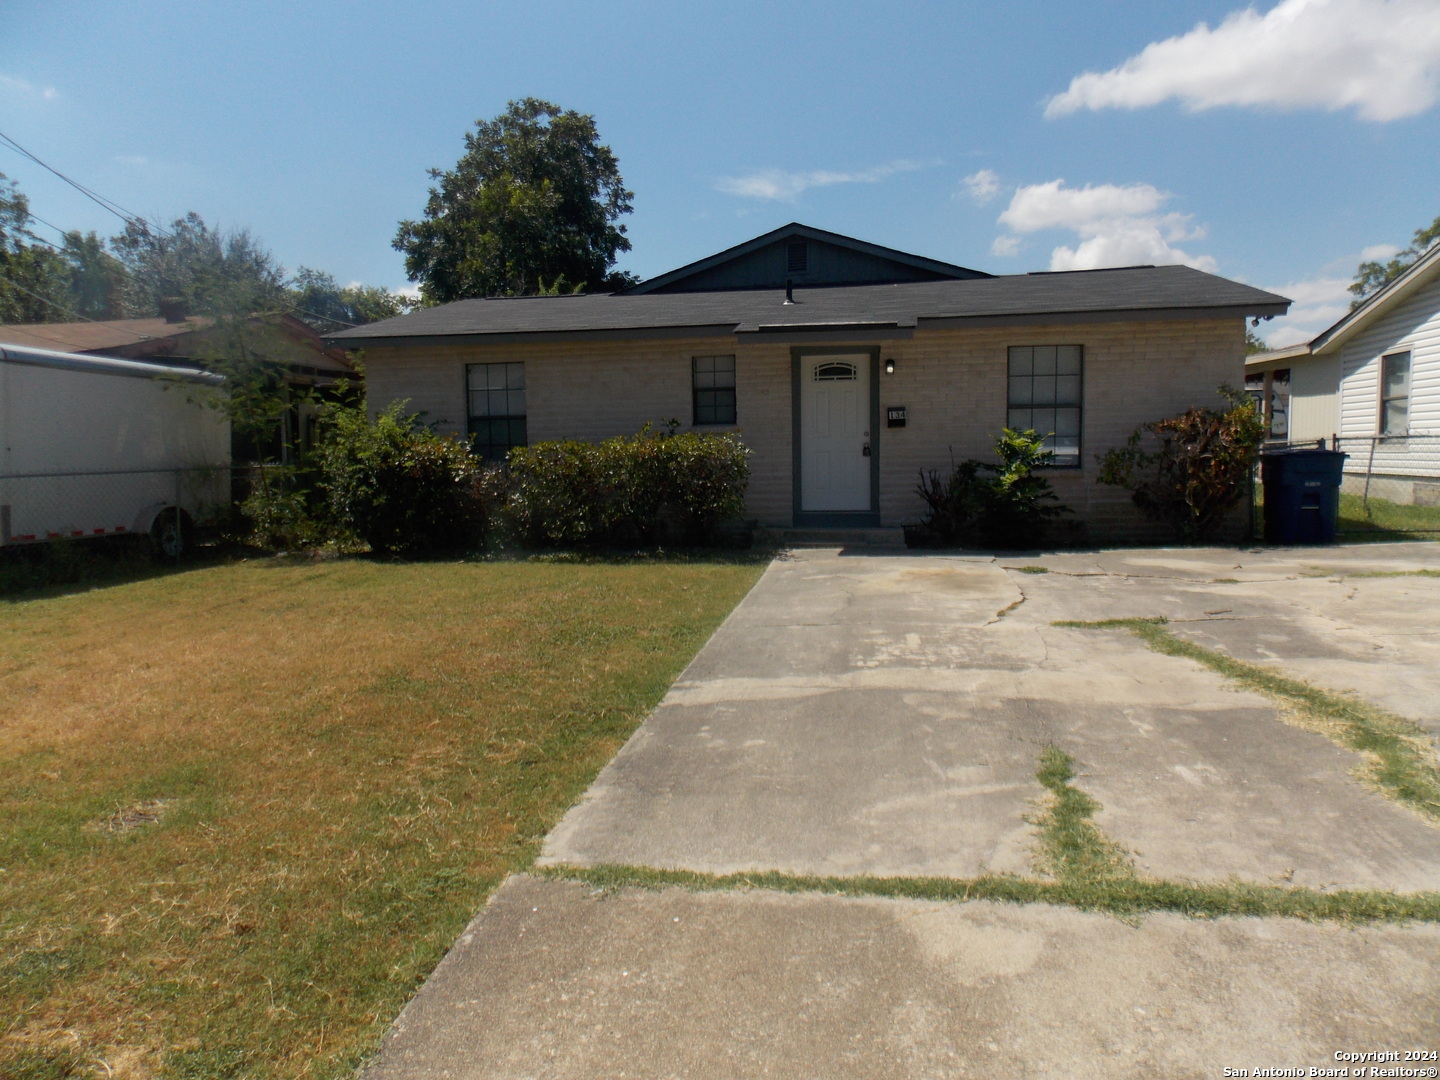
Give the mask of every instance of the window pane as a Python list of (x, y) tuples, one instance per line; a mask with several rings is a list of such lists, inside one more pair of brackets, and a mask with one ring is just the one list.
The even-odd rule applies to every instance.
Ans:
[(1057, 346), (1056, 372), (1063, 375), (1079, 375), (1081, 371), (1081, 349), (1079, 345)]
[(1009, 378), (1009, 402), (1011, 406), (1024, 406), (1032, 403), (1032, 380), (1029, 376), (1015, 377)]
[(486, 402), (487, 399), (485, 391), (474, 391), (472, 390), (469, 395), (470, 402), (469, 407), (470, 416), (482, 416), (487, 415)]
[(1080, 405), (1080, 391), (1081, 381), (1079, 375), (1063, 375), (1056, 378), (1055, 400), (1057, 404)]
[(1410, 354), (1406, 352), (1383, 357), (1384, 396), (1387, 398), (1408, 395), (1410, 361)]
[(514, 389), (507, 391), (507, 416), (524, 416), (526, 412), (526, 404), (525, 391), (522, 385), (522, 389)]
[(1033, 371), (1033, 349), (1029, 347), (1009, 347), (1009, 374), (1015, 376), (1030, 375)]
[(1036, 376), (1034, 380), (1033, 403), (1038, 404), (1054, 404), (1056, 399), (1056, 380), (1052, 377), (1044, 377)]
[(1055, 413), (1055, 431), (1057, 436), (1076, 440), (1077, 447), (1080, 433), (1080, 409), (1057, 409)]
[(1400, 398), (1395, 400), (1385, 402), (1383, 412), (1383, 419), (1382, 434), (1405, 434), (1408, 427), (1408, 398)]
[(715, 358), (715, 385), (723, 387), (735, 387), (735, 356), (720, 356)]
[(1021, 431), (1033, 428), (1033, 411), (1028, 409), (1010, 409), (1008, 415), (1007, 426), (1012, 429)]
[(1036, 346), (1034, 350), (1034, 374), (1041, 375), (1054, 374), (1056, 369), (1056, 346)]
[(1042, 436), (1049, 436), (1055, 432), (1055, 409), (1035, 409), (1033, 413), (1033, 429)]

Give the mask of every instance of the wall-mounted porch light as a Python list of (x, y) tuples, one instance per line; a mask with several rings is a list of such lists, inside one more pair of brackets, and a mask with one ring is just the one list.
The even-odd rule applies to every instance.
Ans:
[(895, 360), (892, 358), (887, 358), (884, 363), (884, 367), (886, 374), (893, 374), (895, 370)]

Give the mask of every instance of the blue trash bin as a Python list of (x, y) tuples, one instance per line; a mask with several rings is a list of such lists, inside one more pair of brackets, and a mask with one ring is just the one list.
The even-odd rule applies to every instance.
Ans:
[(1339, 497), (1346, 454), (1336, 450), (1287, 448), (1265, 452), (1262, 457), (1262, 481), (1264, 497), (1264, 537), (1267, 542), (1285, 544), (1334, 542), (1337, 532)]

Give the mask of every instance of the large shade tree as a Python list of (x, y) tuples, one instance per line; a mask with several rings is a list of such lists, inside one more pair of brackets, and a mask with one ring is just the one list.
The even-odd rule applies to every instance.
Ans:
[(616, 288), (633, 279), (611, 273), (618, 253), (631, 249), (618, 218), (632, 210), (633, 193), (625, 189), (612, 149), (600, 143), (594, 118), (535, 98), (524, 98), (493, 120), (476, 121), (476, 130), (465, 135), (465, 153), (451, 171), (429, 170), (433, 181), (422, 219), (401, 221), (393, 246), (404, 254), (407, 272), (429, 302), (438, 303), (473, 297)]

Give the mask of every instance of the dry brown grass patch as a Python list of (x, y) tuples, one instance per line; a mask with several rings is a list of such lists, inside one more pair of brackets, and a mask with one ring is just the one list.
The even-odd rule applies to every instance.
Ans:
[(236, 564), (0, 608), (0, 913), (0, 1076), (107, 1076), (120, 1060), (135, 1077), (347, 1076), (497, 882), (530, 859), (540, 838), (622, 742), (762, 569), (759, 564), (662, 562), (628, 564), (460, 563), (388, 564), (355, 560), (315, 564), (284, 561)]

